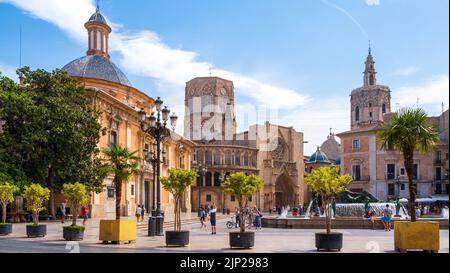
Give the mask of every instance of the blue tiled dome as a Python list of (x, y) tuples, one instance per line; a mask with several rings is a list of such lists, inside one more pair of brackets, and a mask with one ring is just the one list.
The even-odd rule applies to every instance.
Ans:
[(325, 154), (321, 152), (319, 147), (317, 147), (317, 151), (313, 154), (311, 156), (308, 161), (308, 163), (312, 163), (327, 164), (331, 164), (331, 162), (330, 162)]
[(96, 22), (100, 23), (107, 24), (106, 20), (100, 12), (98, 8), (97, 8), (96, 12), (91, 16), (88, 22)]
[(128, 86), (132, 86), (128, 79), (122, 71), (112, 62), (108, 58), (98, 55), (89, 55), (72, 61), (62, 68), (62, 70), (66, 71), (69, 75), (78, 77), (87, 78), (92, 78), (110, 81), (113, 82)]

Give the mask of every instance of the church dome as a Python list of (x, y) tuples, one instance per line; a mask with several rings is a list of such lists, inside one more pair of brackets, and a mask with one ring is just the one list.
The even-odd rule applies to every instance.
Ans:
[(67, 72), (69, 75), (77, 77), (86, 78), (91, 78), (104, 80), (113, 82), (121, 84), (127, 86), (132, 86), (130, 82), (123, 72), (112, 62), (107, 58), (103, 56), (99, 55), (88, 55), (72, 61), (62, 68), (62, 70)]
[(102, 14), (100, 12), (98, 8), (97, 8), (96, 12), (90, 17), (88, 22), (94, 22), (98, 23), (107, 24), (106, 20)]
[(333, 160), (337, 160), (340, 158), (341, 150), (341, 146), (337, 140), (335, 139), (334, 134), (330, 134), (327, 138), (327, 140), (323, 142), (321, 146), (320, 145), (320, 150), (327, 155), (329, 159)]
[(312, 154), (307, 163), (314, 164), (314, 163), (325, 164), (331, 164), (331, 163), (328, 159), (326, 155), (322, 152), (321, 152), (319, 147), (317, 147), (317, 151), (313, 154)]

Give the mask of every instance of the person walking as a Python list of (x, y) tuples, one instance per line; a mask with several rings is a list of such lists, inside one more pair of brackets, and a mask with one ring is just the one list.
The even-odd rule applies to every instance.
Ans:
[[(88, 218), (88, 214), (89, 210), (87, 209), (86, 205), (83, 205), (81, 209), (81, 215), (83, 219), (83, 225), (84, 227)], [(73, 217), (78, 217), (74, 215)]]
[(137, 205), (136, 209), (136, 213), (135, 213), (137, 220), (137, 222), (140, 222), (141, 215), (142, 211), (142, 209), (140, 205)]
[(64, 199), (61, 205), (61, 223), (64, 223), (65, 221), (66, 213), (66, 209), (67, 201), (68, 200)]
[(202, 207), (200, 207), (199, 212), (199, 217), (201, 224), (201, 228), (205, 228), (207, 227), (205, 223), (206, 219), (206, 213), (204, 208)]
[(141, 222), (145, 221), (144, 220), (145, 214), (146, 214), (146, 210), (145, 206), (141, 204)]
[(240, 220), (241, 215), (240, 211), (238, 207), (235, 207), (235, 218), (236, 226), (234, 227), (238, 228), (236, 227), (240, 227), (240, 223), (241, 219)]
[(209, 211), (211, 227), (212, 233), (211, 231), (212, 236), (214, 234), (216, 234), (216, 215), (217, 209), (213, 203)]

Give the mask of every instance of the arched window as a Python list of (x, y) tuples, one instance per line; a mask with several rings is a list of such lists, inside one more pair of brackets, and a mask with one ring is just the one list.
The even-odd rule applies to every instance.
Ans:
[(236, 166), (240, 166), (241, 164), (241, 156), (240, 151), (235, 151), (235, 164)]
[(96, 48), (97, 50), (101, 50), (101, 34), (98, 30), (96, 33), (97, 33), (96, 42), (97, 42), (96, 44)]
[(219, 150), (215, 150), (214, 153), (214, 165), (221, 165), (221, 151)]
[(372, 75), (370, 75), (369, 80), (369, 85), (374, 85), (374, 76)]
[(211, 172), (207, 172), (206, 175), (206, 181), (205, 186), (212, 186), (212, 176)]
[(383, 114), (386, 113), (386, 105), (384, 104), (382, 104), (382, 112)]
[(94, 31), (90, 31), (90, 40), (89, 38), (90, 42), (90, 49), (94, 49)]
[(248, 166), (249, 164), (248, 157), (248, 153), (247, 150), (244, 154), (244, 166)]
[(355, 111), (355, 120), (357, 123), (360, 119), (360, 115), (359, 106), (356, 106)]
[(221, 174), (217, 172), (215, 172), (214, 175), (214, 186), (216, 186), (220, 187), (221, 185)]
[(228, 166), (232, 165), (232, 158), (231, 151), (227, 150), (225, 153), (225, 165), (229, 165)]
[(211, 165), (212, 163), (212, 156), (210, 151), (205, 151), (205, 164), (207, 165)]

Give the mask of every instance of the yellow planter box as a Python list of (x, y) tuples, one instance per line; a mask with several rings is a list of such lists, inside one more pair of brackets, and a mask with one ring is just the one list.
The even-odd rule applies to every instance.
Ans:
[(136, 220), (100, 220), (100, 231), (99, 240), (105, 242), (113, 242), (117, 243), (124, 242), (132, 242), (136, 241), (136, 227), (137, 223)]
[(438, 222), (422, 221), (412, 222), (396, 221), (394, 224), (394, 232), (395, 250), (403, 252), (410, 250), (422, 250), (427, 251), (438, 252), (440, 248), (440, 228)]

